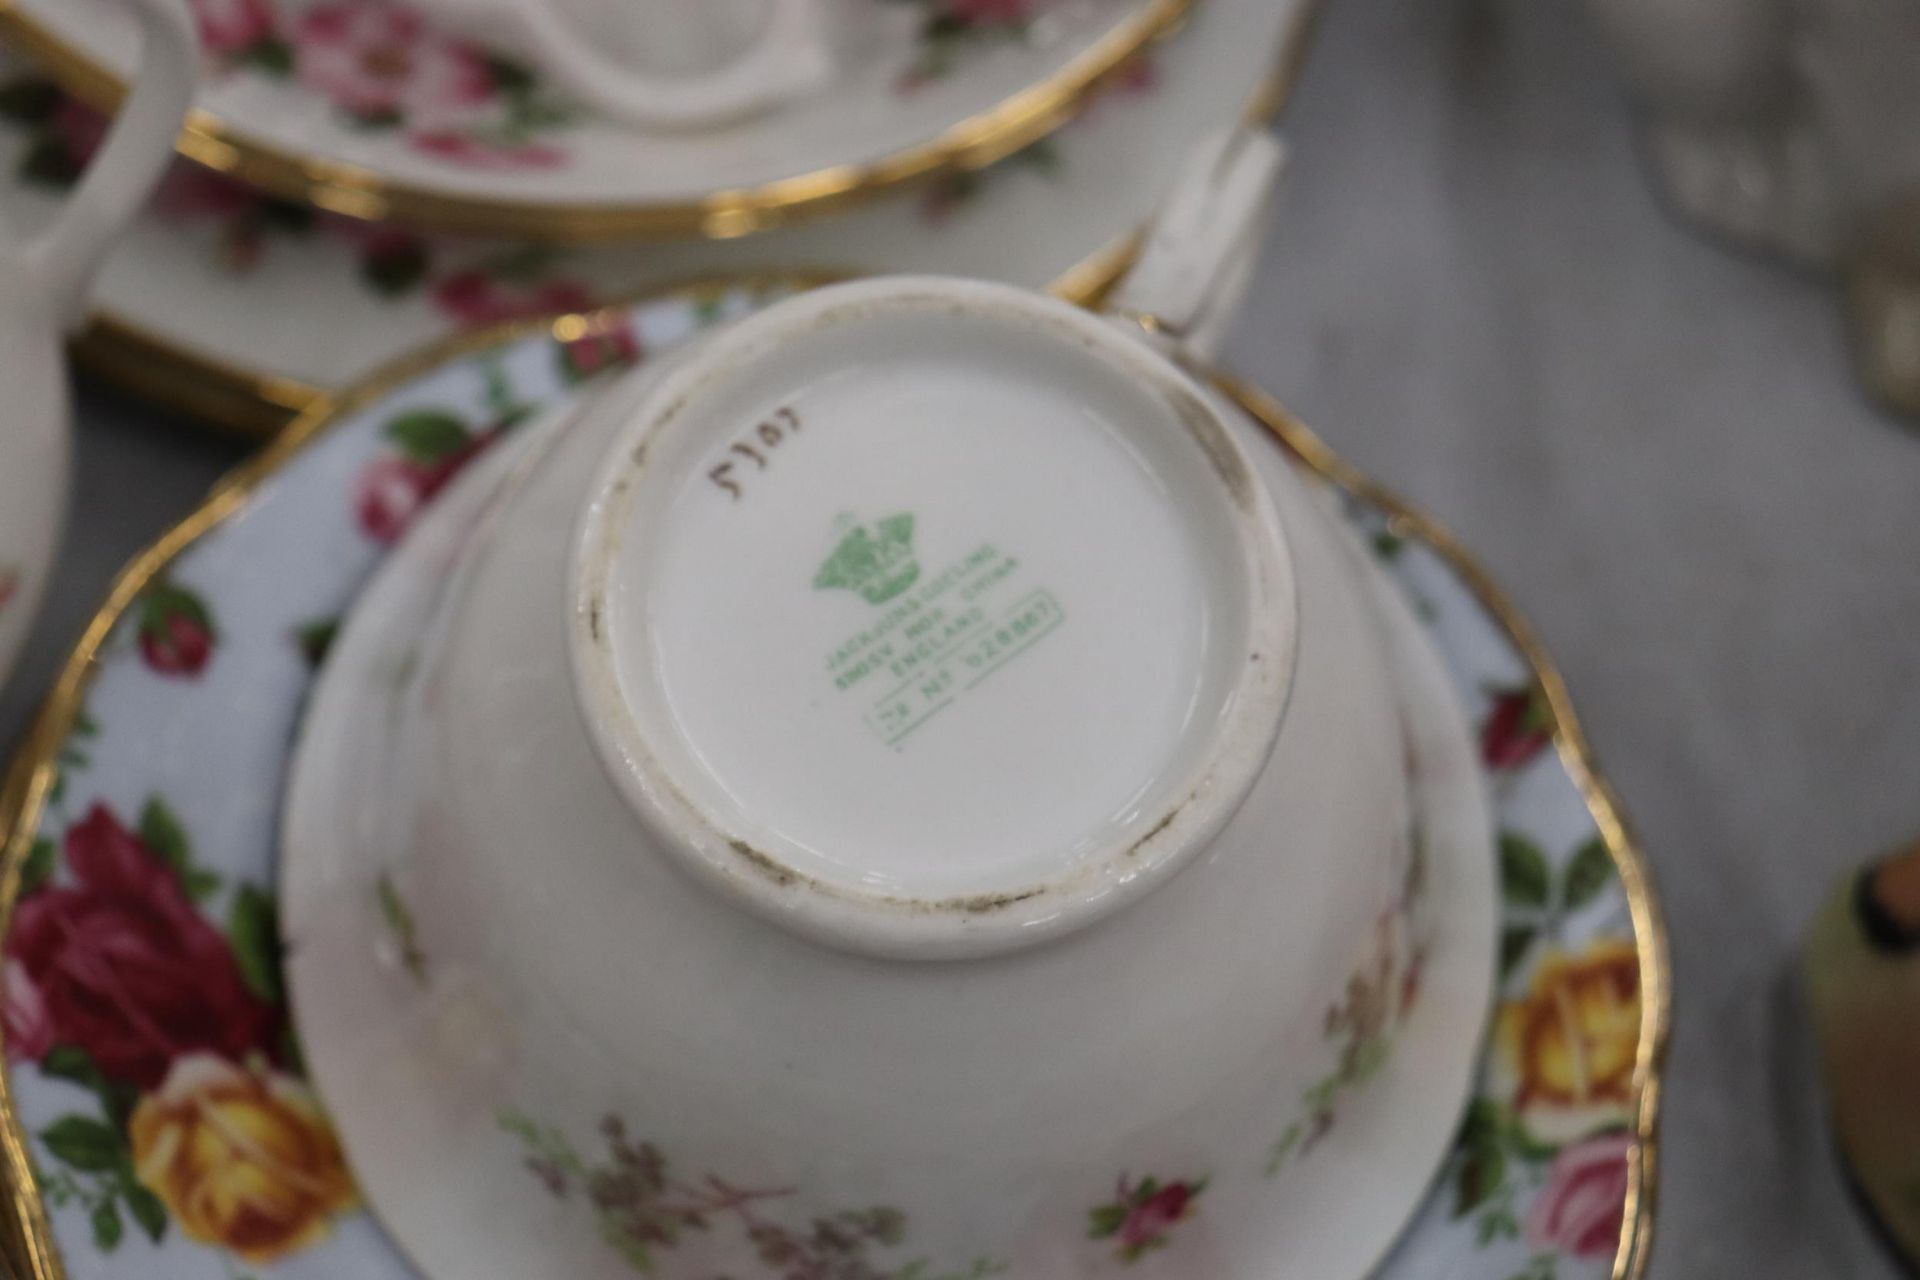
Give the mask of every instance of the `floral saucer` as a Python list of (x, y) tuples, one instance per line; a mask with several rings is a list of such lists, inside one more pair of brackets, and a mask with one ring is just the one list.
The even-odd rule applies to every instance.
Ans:
[[(1116, 278), (1129, 258), (1134, 232), (1157, 205), (1191, 144), (1246, 112), (1277, 107), (1317, 0), (1204, 0), (1176, 37), (1129, 66), (1070, 127), (984, 171), (956, 174), (837, 217), (734, 241), (560, 249), (499, 240), (453, 239), (360, 222), (272, 198), (183, 160), (101, 273), (95, 323), (77, 350), (83, 367), (192, 415), (259, 432), (276, 429), (323, 391), (350, 385), (401, 351), (508, 318), (578, 308), (713, 272), (804, 267), (835, 272), (921, 270), (997, 279), (1088, 301)], [(0, 69), (0, 213), (28, 228), (48, 218), (100, 130), (93, 114), (62, 96), (40, 72)]]
[[(840, 66), (821, 91), (731, 127), (689, 131), (637, 130), (571, 100), (505, 49), (484, 47), (439, 29), (399, 0), (195, 0), (211, 65), (181, 148), (194, 159), (286, 197), (356, 218), (455, 232), (569, 242), (656, 237), (737, 236), (838, 207), (910, 179), (980, 167), (1044, 136), (1070, 117), (1085, 95), (1179, 21), (1192, 0), (845, 0)], [(133, 27), (97, 0), (5, 0), (5, 26), (48, 61), (69, 87), (98, 105), (132, 65)]]
[[(424, 504), (496, 436), (583, 393), (583, 382), (787, 292), (793, 285), (765, 279), (668, 293), (601, 313), (501, 326), (413, 357), (297, 423), (128, 568), (73, 655), (0, 799), (10, 923), (4, 941), (4, 1042), (10, 1063), (0, 1140), (11, 1218), (4, 1261), (25, 1280), (204, 1277), (401, 1280), (414, 1274), (363, 1206), (289, 1034), (273, 901), (280, 778), (305, 696), (343, 610)], [(1302, 466), (1324, 479), (1420, 621), (1470, 716), (1500, 837), (1500, 993), (1473, 1099), (1438, 1180), (1380, 1276), (1564, 1280), (1642, 1275), (1651, 1236), (1655, 1117), (1667, 1014), (1665, 941), (1643, 862), (1588, 754), (1555, 671), (1480, 569), (1437, 528), (1359, 474), (1257, 390), (1220, 381)], [(1313, 1161), (1347, 1091), (1366, 1087), (1391, 1055), (1392, 1035), (1358, 1034), (1335, 1009), (1328, 1034), (1354, 1036), (1352, 1059), (1307, 1098), (1309, 1119), (1276, 1145), (1275, 1160)], [(1138, 1256), (1206, 1205), (1203, 1186), (1127, 1184), (1087, 1220), (1089, 1234), (1144, 1243)], [(837, 1259), (830, 1241), (794, 1227), (798, 1248), (766, 1257), (766, 1280), (806, 1280)], [(870, 1280), (954, 1280), (905, 1264), (859, 1263)], [(386, 907), (402, 961), (410, 926), (404, 901)]]

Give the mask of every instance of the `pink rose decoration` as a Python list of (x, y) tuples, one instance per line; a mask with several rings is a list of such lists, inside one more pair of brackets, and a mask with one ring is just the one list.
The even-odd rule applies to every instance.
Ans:
[(4, 1026), (5, 1053), (9, 1061), (40, 1061), (53, 1046), (54, 1027), (43, 996), (23, 965), (10, 959), (4, 966), (4, 976), (0, 978), (0, 1025)]
[(441, 310), (465, 327), (482, 327), (515, 319), (588, 310), (594, 303), (585, 284), (568, 280), (554, 280), (519, 286), (507, 284), (478, 268), (453, 274), (436, 284), (432, 299)]
[(208, 53), (219, 56), (243, 52), (274, 34), (276, 16), (269, 0), (192, 0), (202, 45)]
[(1547, 1185), (1534, 1206), (1526, 1224), (1526, 1236), (1531, 1242), (1575, 1257), (1594, 1258), (1611, 1257), (1618, 1249), (1629, 1182), (1628, 1158), (1633, 1142), (1625, 1133), (1594, 1138), (1561, 1151), (1551, 1166)]
[[(225, 938), (197, 912), (172, 870), (103, 805), (96, 805), (65, 834), (65, 860), (75, 883), (44, 888), (19, 903), (7, 942), (6, 1016), (11, 1037), (16, 1011), (27, 1031), (20, 1045), (72, 1044), (84, 1049), (107, 1076), (150, 1088), (160, 1082), (172, 1062), (191, 1051), (211, 1051), (236, 1060), (269, 1047), (276, 1022), (274, 1012), (247, 989)], [(16, 965), (35, 993), (18, 997), (12, 971)], [(36, 1020), (43, 1015), (49, 1025), (41, 1032)]]
[(358, 479), (355, 508), (359, 524), (375, 540), (384, 544), (394, 543), (451, 475), (453, 470), (396, 455), (385, 455), (368, 464)]
[(413, 11), (372, 0), (330, 0), (303, 11), (294, 29), (298, 79), (330, 98), (336, 105), (362, 118), (399, 120), (452, 113), (488, 102), (495, 86), (485, 57), (476, 47), (435, 32)]
[(1161, 1242), (1171, 1228), (1186, 1216), (1192, 1197), (1191, 1190), (1186, 1183), (1176, 1182), (1161, 1189), (1143, 1202), (1132, 1208), (1119, 1232), (1119, 1242), (1123, 1249), (1133, 1252), (1143, 1251)]
[(20, 580), (18, 572), (10, 568), (0, 569), (0, 609), (4, 608), (18, 592)]
[(553, 169), (566, 161), (567, 153), (559, 147), (538, 143), (507, 144), (485, 141), (460, 130), (442, 129), (419, 131), (409, 134), (408, 143), (416, 150), (461, 168), (489, 170)]
[(1197, 1199), (1207, 1187), (1209, 1179), (1179, 1180), (1164, 1184), (1149, 1176), (1136, 1184), (1123, 1175), (1118, 1184), (1116, 1199), (1089, 1211), (1089, 1239), (1115, 1241), (1115, 1255), (1124, 1263), (1134, 1262), (1144, 1254), (1168, 1244), (1173, 1227), (1193, 1213)]

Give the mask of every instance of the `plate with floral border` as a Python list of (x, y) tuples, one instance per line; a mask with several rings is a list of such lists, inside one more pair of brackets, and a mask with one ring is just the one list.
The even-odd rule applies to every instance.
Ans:
[[(803, 267), (835, 271), (922, 270), (997, 279), (1089, 302), (1125, 268), (1136, 229), (1156, 206), (1191, 143), (1245, 114), (1265, 116), (1283, 100), (1317, 0), (1204, 0), (1179, 34), (1128, 66), (1070, 126), (984, 171), (955, 174), (836, 217), (736, 241), (562, 248), (504, 240), (437, 236), (364, 222), (277, 199), (182, 159), (101, 272), (95, 321), (76, 351), (83, 368), (198, 418), (263, 433), (281, 426), (323, 391), (350, 385), (402, 351), (511, 317), (580, 308), (709, 272)], [(0, 68), (0, 213), (27, 230), (48, 220), (99, 135), (99, 115), (61, 93), (43, 72)]]
[[(204, 1277), (404, 1279), (413, 1275), (362, 1204), (288, 1028), (273, 899), (279, 783), (303, 701), (341, 613), (421, 508), (494, 438), (586, 391), (591, 380), (799, 287), (770, 277), (673, 291), (596, 313), (514, 323), (438, 345), (305, 416), (128, 567), (71, 658), (0, 797), (5, 859), (4, 1041), (8, 1062), (0, 1138), (11, 1218), (4, 1260), (25, 1280)], [(1467, 1116), (1415, 1220), (1377, 1275), (1495, 1280), (1626, 1280), (1643, 1274), (1651, 1241), (1657, 1099), (1669, 1004), (1664, 934), (1643, 860), (1583, 742), (1559, 677), (1485, 574), (1438, 528), (1348, 466), (1261, 392), (1222, 376), (1219, 383), (1301, 466), (1323, 478), (1423, 626), (1471, 720), (1498, 828), (1501, 934), (1499, 992)], [(1393, 1056), (1394, 1027), (1361, 1026), (1329, 1010), (1340, 1066), (1305, 1099), (1308, 1121), (1276, 1140), (1273, 1161), (1312, 1163), (1350, 1096)], [(1202, 1186), (1126, 1186), (1087, 1220), (1088, 1233), (1154, 1247), (1207, 1207)], [(768, 1262), (768, 1280), (805, 1280), (847, 1251), (873, 1280), (937, 1279), (872, 1240), (843, 1246), (796, 1227), (789, 1266)], [(395, 902), (389, 921), (403, 949), (408, 916)]]
[[(180, 144), (189, 157), (283, 196), (353, 217), (458, 232), (564, 241), (744, 235), (811, 213), (828, 212), (905, 181), (982, 166), (1046, 135), (1072, 115), (1086, 94), (1184, 17), (1191, 0), (833, 0), (837, 68), (824, 87), (789, 104), (725, 127), (642, 131), (572, 100), (509, 49), (485, 46), (442, 30), (403, 0), (194, 0), (209, 63), (198, 103)], [(114, 7), (95, 0), (3, 0), (4, 25), (78, 93), (99, 106), (117, 93), (134, 56), (134, 29)], [(596, 39), (616, 57), (644, 55), (645, 43), (615, 24)]]

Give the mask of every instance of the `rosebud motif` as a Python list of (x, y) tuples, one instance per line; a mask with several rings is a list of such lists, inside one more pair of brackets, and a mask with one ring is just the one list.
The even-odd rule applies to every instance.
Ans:
[(150, 669), (167, 676), (196, 677), (203, 671), (212, 656), (217, 637), (210, 611), (202, 598), (192, 591), (164, 581), (150, 588), (141, 605), (138, 620), (138, 643), (144, 660)]

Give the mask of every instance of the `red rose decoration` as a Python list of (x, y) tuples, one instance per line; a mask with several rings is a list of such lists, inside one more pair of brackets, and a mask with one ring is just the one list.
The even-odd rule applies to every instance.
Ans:
[(513, 320), (584, 311), (593, 307), (592, 296), (584, 283), (566, 279), (532, 280), (520, 278), (527, 273), (517, 268), (509, 280), (496, 269), (491, 275), (486, 269), (474, 268), (449, 275), (433, 286), (432, 301), (445, 314), (465, 328), (483, 327)]
[(1538, 685), (1495, 691), (1493, 705), (1481, 728), (1480, 743), (1482, 757), (1487, 767), (1498, 770), (1517, 769), (1533, 758), (1552, 740), (1552, 712)]
[[(6, 952), (37, 995), (49, 1028), (34, 1039), (39, 1045), (70, 1044), (84, 1048), (105, 1075), (149, 1089), (159, 1085), (173, 1060), (192, 1051), (210, 1051), (236, 1061), (269, 1045), (276, 1013), (247, 989), (226, 941), (192, 906), (172, 870), (102, 805), (96, 805), (65, 836), (65, 860), (77, 883), (47, 887), (19, 903)], [(30, 1011), (23, 1003), (15, 1017)]]
[(1177, 1180), (1164, 1185), (1150, 1176), (1135, 1184), (1123, 1175), (1118, 1184), (1116, 1200), (1091, 1210), (1088, 1237), (1095, 1240), (1114, 1239), (1117, 1243), (1117, 1255), (1121, 1261), (1129, 1264), (1148, 1252), (1166, 1245), (1174, 1227), (1193, 1213), (1196, 1200), (1208, 1186), (1208, 1178), (1195, 1181)]
[(356, 484), (355, 509), (360, 526), (379, 543), (394, 543), (428, 502), (493, 438), (494, 432), (472, 432), (453, 414), (435, 410), (418, 410), (401, 416), (388, 424), (385, 432), (396, 451), (373, 459), (361, 472)]
[(211, 614), (203, 600), (193, 592), (163, 581), (151, 588), (142, 602), (138, 623), (138, 642), (144, 660), (151, 669), (163, 675), (190, 677), (198, 676), (210, 660), (216, 640)]
[(579, 382), (610, 368), (627, 366), (637, 362), (643, 356), (643, 346), (630, 318), (622, 314), (604, 314), (588, 320), (583, 331), (562, 341), (560, 345), (560, 365), (563, 375), (571, 382)]

